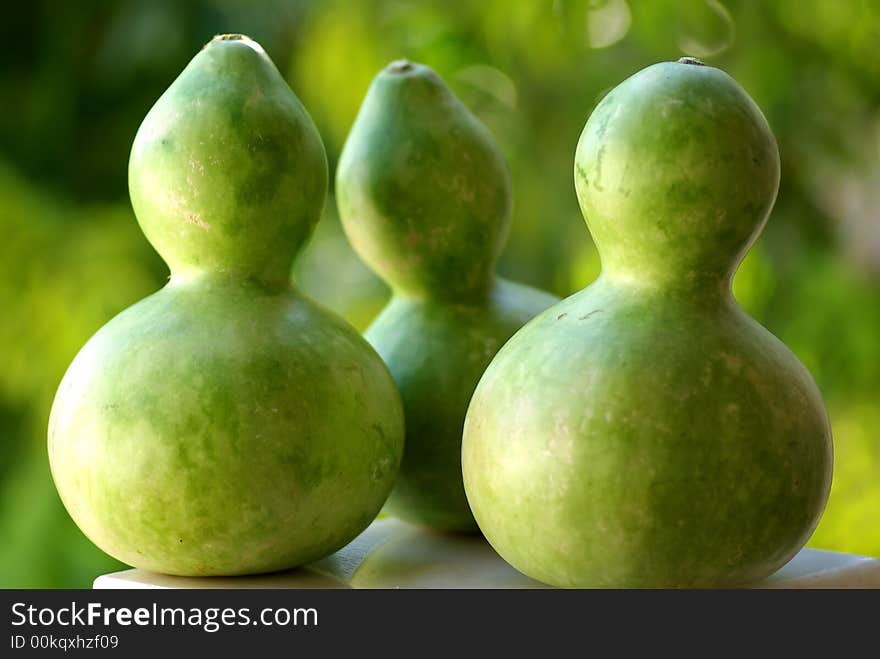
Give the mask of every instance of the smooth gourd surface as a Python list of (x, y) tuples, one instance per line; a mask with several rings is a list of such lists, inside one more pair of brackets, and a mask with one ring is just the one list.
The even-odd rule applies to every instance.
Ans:
[(327, 165), (323, 145), (311, 118), (261, 48), (250, 39), (217, 39), (206, 45), (147, 114), (134, 141), (129, 164), (129, 185), (132, 204), (143, 232), (178, 277), (190, 272), (221, 271), (258, 279), (282, 287), (287, 285), (292, 258), (310, 235), (319, 218), (327, 193)]
[(319, 218), (326, 192), (328, 165), (314, 124), (259, 45), (243, 37), (217, 38), (198, 54), (147, 115), (134, 141), (129, 170), (132, 202), (144, 232), (170, 266), (172, 275), (167, 287), (122, 312), (94, 335), (73, 361), (58, 390), (50, 418), (49, 454), (54, 480), (65, 506), (85, 534), (108, 554), (139, 568), (180, 575), (235, 575), (289, 568), (328, 554), (350, 541), (374, 519), (392, 486), (402, 453), (403, 419), (400, 398), (390, 374), (375, 351), (348, 324), (291, 289), (287, 279), (292, 259)]
[(523, 573), (552, 585), (574, 587), (681, 587), (734, 585), (763, 579), (789, 560), (807, 541), (818, 522), (830, 489), (832, 461), (830, 428), (821, 397), (808, 371), (782, 343), (740, 309), (730, 291), (731, 275), (767, 219), (778, 189), (779, 165), (776, 143), (760, 110), (736, 82), (717, 68), (673, 61), (648, 67), (622, 83), (603, 99), (589, 118), (576, 149), (575, 178), (578, 199), (604, 265), (599, 280), (538, 316), (515, 335), (496, 356), (477, 387), (465, 423), (462, 459), (467, 498), (483, 533), (500, 554)]
[(395, 516), (440, 530), (473, 531), (477, 529), (465, 496), (461, 472), (461, 438), (465, 414), (476, 383), (499, 348), (523, 324), (557, 300), (548, 294), (495, 276), (494, 267), (507, 233), (511, 208), (510, 181), (506, 163), (490, 134), (429, 67), (401, 60), (393, 63), (375, 77), (345, 144), (337, 170), (336, 195), (345, 232), (361, 258), (391, 285), (393, 298), (364, 334), (385, 360), (402, 394), (406, 420), (406, 444), (400, 474), (385, 509)]

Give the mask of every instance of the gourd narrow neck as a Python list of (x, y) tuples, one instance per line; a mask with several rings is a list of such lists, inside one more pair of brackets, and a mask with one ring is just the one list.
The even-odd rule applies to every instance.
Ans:
[(401, 286), (391, 284), (392, 292), (395, 297), (412, 300), (431, 301), (452, 305), (481, 306), (487, 303), (497, 282), (497, 278), (494, 273), (463, 285), (461, 281), (456, 282), (453, 277), (448, 285), (425, 286), (417, 288)]
[(600, 274), (599, 279), (611, 285), (623, 287), (632, 290), (638, 290), (646, 294), (666, 297), (679, 300), (687, 299), (697, 304), (706, 304), (723, 303), (732, 300), (732, 284), (733, 272), (716, 273), (697, 271), (675, 274), (667, 273), (660, 275), (644, 272), (634, 272), (629, 269), (616, 268), (603, 266)]
[(252, 288), (258, 288), (271, 293), (277, 293), (294, 290), (289, 276), (263, 274), (258, 276), (248, 272), (231, 270), (212, 270), (192, 268), (172, 268), (169, 284), (174, 285), (191, 285), (195, 284), (211, 288), (241, 287)]

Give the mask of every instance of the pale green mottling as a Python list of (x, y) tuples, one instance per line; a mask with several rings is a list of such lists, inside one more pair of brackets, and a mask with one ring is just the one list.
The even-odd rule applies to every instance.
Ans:
[(729, 290), (733, 271), (766, 220), (778, 187), (779, 167), (775, 142), (760, 111), (731, 77), (711, 67), (666, 62), (643, 70), (610, 92), (591, 115), (577, 148), (575, 177), (579, 201), (602, 258), (604, 272), (596, 282), (533, 319), (502, 348), (478, 384), (465, 423), (462, 460), (467, 497), (481, 530), (499, 553), (523, 573), (553, 585), (575, 587), (673, 587), (730, 585), (762, 580), (791, 558), (809, 538), (823, 509), (831, 483), (831, 434), (821, 397), (809, 373), (783, 344), (739, 309)]
[(241, 40), (214, 40), (196, 57), (149, 113), (136, 138), (129, 172), (132, 200), (143, 230), (171, 267), (172, 279), (165, 288), (122, 312), (94, 335), (73, 361), (58, 389), (49, 424), (49, 457), (56, 486), (67, 509), (85, 534), (103, 550), (130, 565), (154, 571), (190, 576), (247, 574), (293, 567), (331, 553), (355, 537), (378, 513), (394, 482), (402, 453), (403, 415), (399, 394), (383, 361), (352, 327), (291, 289), (287, 281), (291, 260), (320, 215), (326, 190), (326, 162), (320, 138), (305, 111), (264, 53)]

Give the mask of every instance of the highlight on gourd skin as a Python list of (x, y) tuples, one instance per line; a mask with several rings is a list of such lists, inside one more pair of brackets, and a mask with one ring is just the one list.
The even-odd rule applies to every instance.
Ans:
[(507, 235), (512, 203), (510, 176), (499, 147), (485, 126), (458, 100), (434, 71), (422, 64), (397, 59), (375, 76), (346, 140), (337, 169), (336, 196), (343, 227), (356, 253), (392, 287), (392, 298), (364, 334), (386, 362), (400, 390), (406, 416), (406, 439), (401, 471), (384, 510), (404, 520), (444, 531), (477, 531), (464, 491), (461, 472), (461, 437), (466, 410), (477, 381), (500, 346), (529, 319), (558, 300), (549, 294), (496, 276), (494, 267)]
[(366, 341), (340, 318), (299, 294), (289, 283), (290, 265), (320, 216), (327, 190), (327, 162), (320, 136), (307, 113), (260, 46), (239, 34), (216, 37), (199, 52), (148, 113), (134, 141), (129, 166), (130, 196), (141, 228), (173, 273), (167, 286), (117, 315), (91, 338), (71, 364), (58, 390), (50, 415), (49, 452), (52, 474), (64, 504), (83, 532), (105, 552), (135, 567), (171, 574), (194, 576), (251, 574), (290, 568), (322, 557), (346, 545), (374, 519), (393, 484), (404, 443), (400, 396), (386, 367)]

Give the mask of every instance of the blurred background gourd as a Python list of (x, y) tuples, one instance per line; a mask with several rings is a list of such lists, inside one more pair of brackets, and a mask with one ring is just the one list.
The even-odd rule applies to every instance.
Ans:
[(508, 168), (492, 136), (428, 66), (399, 60), (390, 64), (374, 78), (346, 141), (337, 169), (336, 190), (341, 223), (356, 252), (395, 291), (391, 300), (364, 333), (388, 365), (401, 393), (405, 409), (406, 441), (400, 473), (384, 510), (405, 520), (445, 531), (476, 531), (476, 527), (465, 497), (461, 473), (461, 438), (465, 414), (475, 386), (494, 354), (521, 325), (558, 300), (547, 293), (497, 277), (494, 268), (507, 234), (512, 202)]

